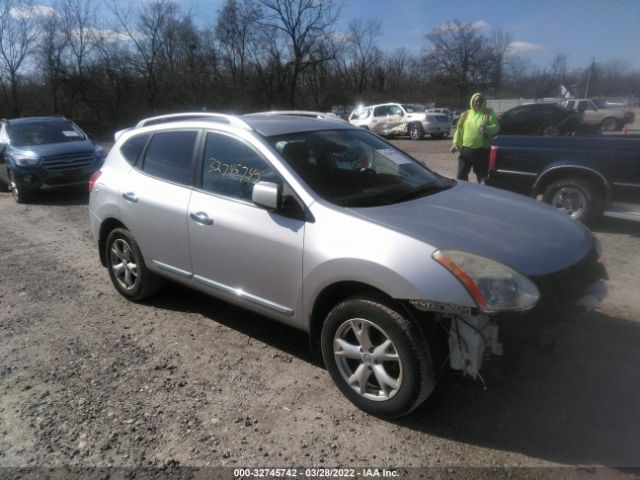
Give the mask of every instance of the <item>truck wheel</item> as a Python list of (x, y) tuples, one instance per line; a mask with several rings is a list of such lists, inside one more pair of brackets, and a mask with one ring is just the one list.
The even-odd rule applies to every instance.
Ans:
[(105, 247), (106, 251), (106, 261), (108, 272), (114, 286), (119, 293), (126, 298), (133, 301), (139, 301), (156, 293), (161, 285), (160, 279), (146, 267), (139, 247), (131, 232), (123, 228), (116, 228), (108, 235)]
[(572, 217), (586, 224), (595, 220), (602, 212), (604, 199), (593, 184), (582, 179), (574, 178), (569, 178), (556, 181), (550, 184), (546, 189), (542, 200), (559, 210), (567, 213)]
[(19, 204), (28, 202), (30, 197), (29, 192), (23, 188), (18, 186), (17, 181), (14, 174), (12, 170), (8, 170), (9, 183), (9, 187), (12, 193), (14, 200)]
[(344, 395), (361, 410), (378, 417), (393, 418), (406, 415), (420, 405), (434, 389), (435, 381), (429, 348), (419, 329), (415, 326), (396, 309), (385, 301), (373, 295), (352, 297), (338, 304), (328, 315), (322, 329), (321, 338), (322, 355), (326, 366), (333, 380)]
[(413, 140), (420, 140), (422, 139), (424, 135), (424, 131), (421, 125), (417, 123), (414, 123), (409, 125), (409, 137)]
[(619, 129), (619, 123), (617, 119), (610, 117), (604, 119), (601, 125), (601, 129), (604, 131), (615, 131)]

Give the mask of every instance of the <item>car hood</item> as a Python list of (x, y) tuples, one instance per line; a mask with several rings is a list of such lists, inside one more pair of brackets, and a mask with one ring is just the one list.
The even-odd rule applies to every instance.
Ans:
[(413, 113), (408, 113), (407, 115), (407, 119), (408, 121), (413, 120), (420, 121), (424, 121), (426, 117), (426, 113), (422, 112), (419, 113), (417, 112)]
[(16, 153), (31, 152), (40, 157), (55, 155), (66, 154), (83, 153), (92, 151), (94, 148), (94, 144), (89, 140), (84, 140), (82, 141), (67, 142), (59, 143), (27, 146), (21, 147), (11, 147), (11, 150)]
[(565, 214), (529, 198), (489, 187), (460, 182), (456, 186), (444, 191), (417, 199), (388, 206), (349, 209), (356, 215), (425, 242), (435, 248), (462, 250), (496, 260), (529, 276), (545, 275), (569, 267), (585, 257), (593, 247), (593, 236), (585, 227)]

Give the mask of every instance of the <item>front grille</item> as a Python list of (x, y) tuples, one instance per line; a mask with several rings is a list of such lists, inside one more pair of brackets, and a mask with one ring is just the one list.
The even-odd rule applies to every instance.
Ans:
[(71, 170), (75, 170), (91, 166), (95, 161), (93, 154), (89, 152), (80, 153), (66, 154), (47, 156), (42, 159), (42, 167), (46, 170), (56, 172)]

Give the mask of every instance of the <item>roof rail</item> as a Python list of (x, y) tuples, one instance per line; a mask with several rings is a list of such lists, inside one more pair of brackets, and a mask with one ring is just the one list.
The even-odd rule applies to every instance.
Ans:
[(292, 116), (297, 116), (314, 118), (323, 119), (341, 119), (337, 115), (331, 112), (325, 112), (302, 110), (273, 110), (271, 111), (257, 112), (246, 114), (246, 116), (257, 115), (269, 115)]
[(173, 121), (186, 120), (207, 120), (225, 123), (248, 130), (253, 130), (251, 126), (236, 116), (226, 114), (210, 112), (190, 112), (186, 113), (180, 113), (157, 116), (144, 119), (138, 122), (135, 127), (136, 128), (164, 123)]

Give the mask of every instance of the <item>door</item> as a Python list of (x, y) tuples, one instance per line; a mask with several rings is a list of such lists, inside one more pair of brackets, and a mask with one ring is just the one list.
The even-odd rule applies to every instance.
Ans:
[(406, 129), (402, 128), (406, 124), (406, 120), (404, 112), (399, 105), (391, 105), (387, 108), (389, 113), (387, 121), (387, 128), (389, 131), (397, 129), (402, 131)]
[(288, 188), (266, 159), (248, 143), (223, 133), (207, 132), (202, 161), (200, 165), (200, 189), (193, 192), (189, 206), (189, 233), (195, 280), (233, 301), (276, 317), (293, 317), (301, 296), (304, 219), (287, 216), (259, 207), (251, 202), (253, 187), (259, 180), (280, 184), (284, 190)]
[(386, 105), (374, 107), (373, 116), (371, 120), (371, 124), (370, 130), (378, 134), (383, 134), (387, 129), (387, 124), (389, 109), (390, 108)]
[(133, 234), (139, 244), (146, 264), (151, 267), (159, 268), (180, 276), (188, 277), (191, 272), (191, 263), (188, 238), (187, 211), (192, 190), (195, 172), (195, 157), (194, 153), (198, 132), (191, 130), (179, 130), (159, 133), (153, 135), (138, 165), (131, 169), (123, 186), (121, 203), (124, 223)]

